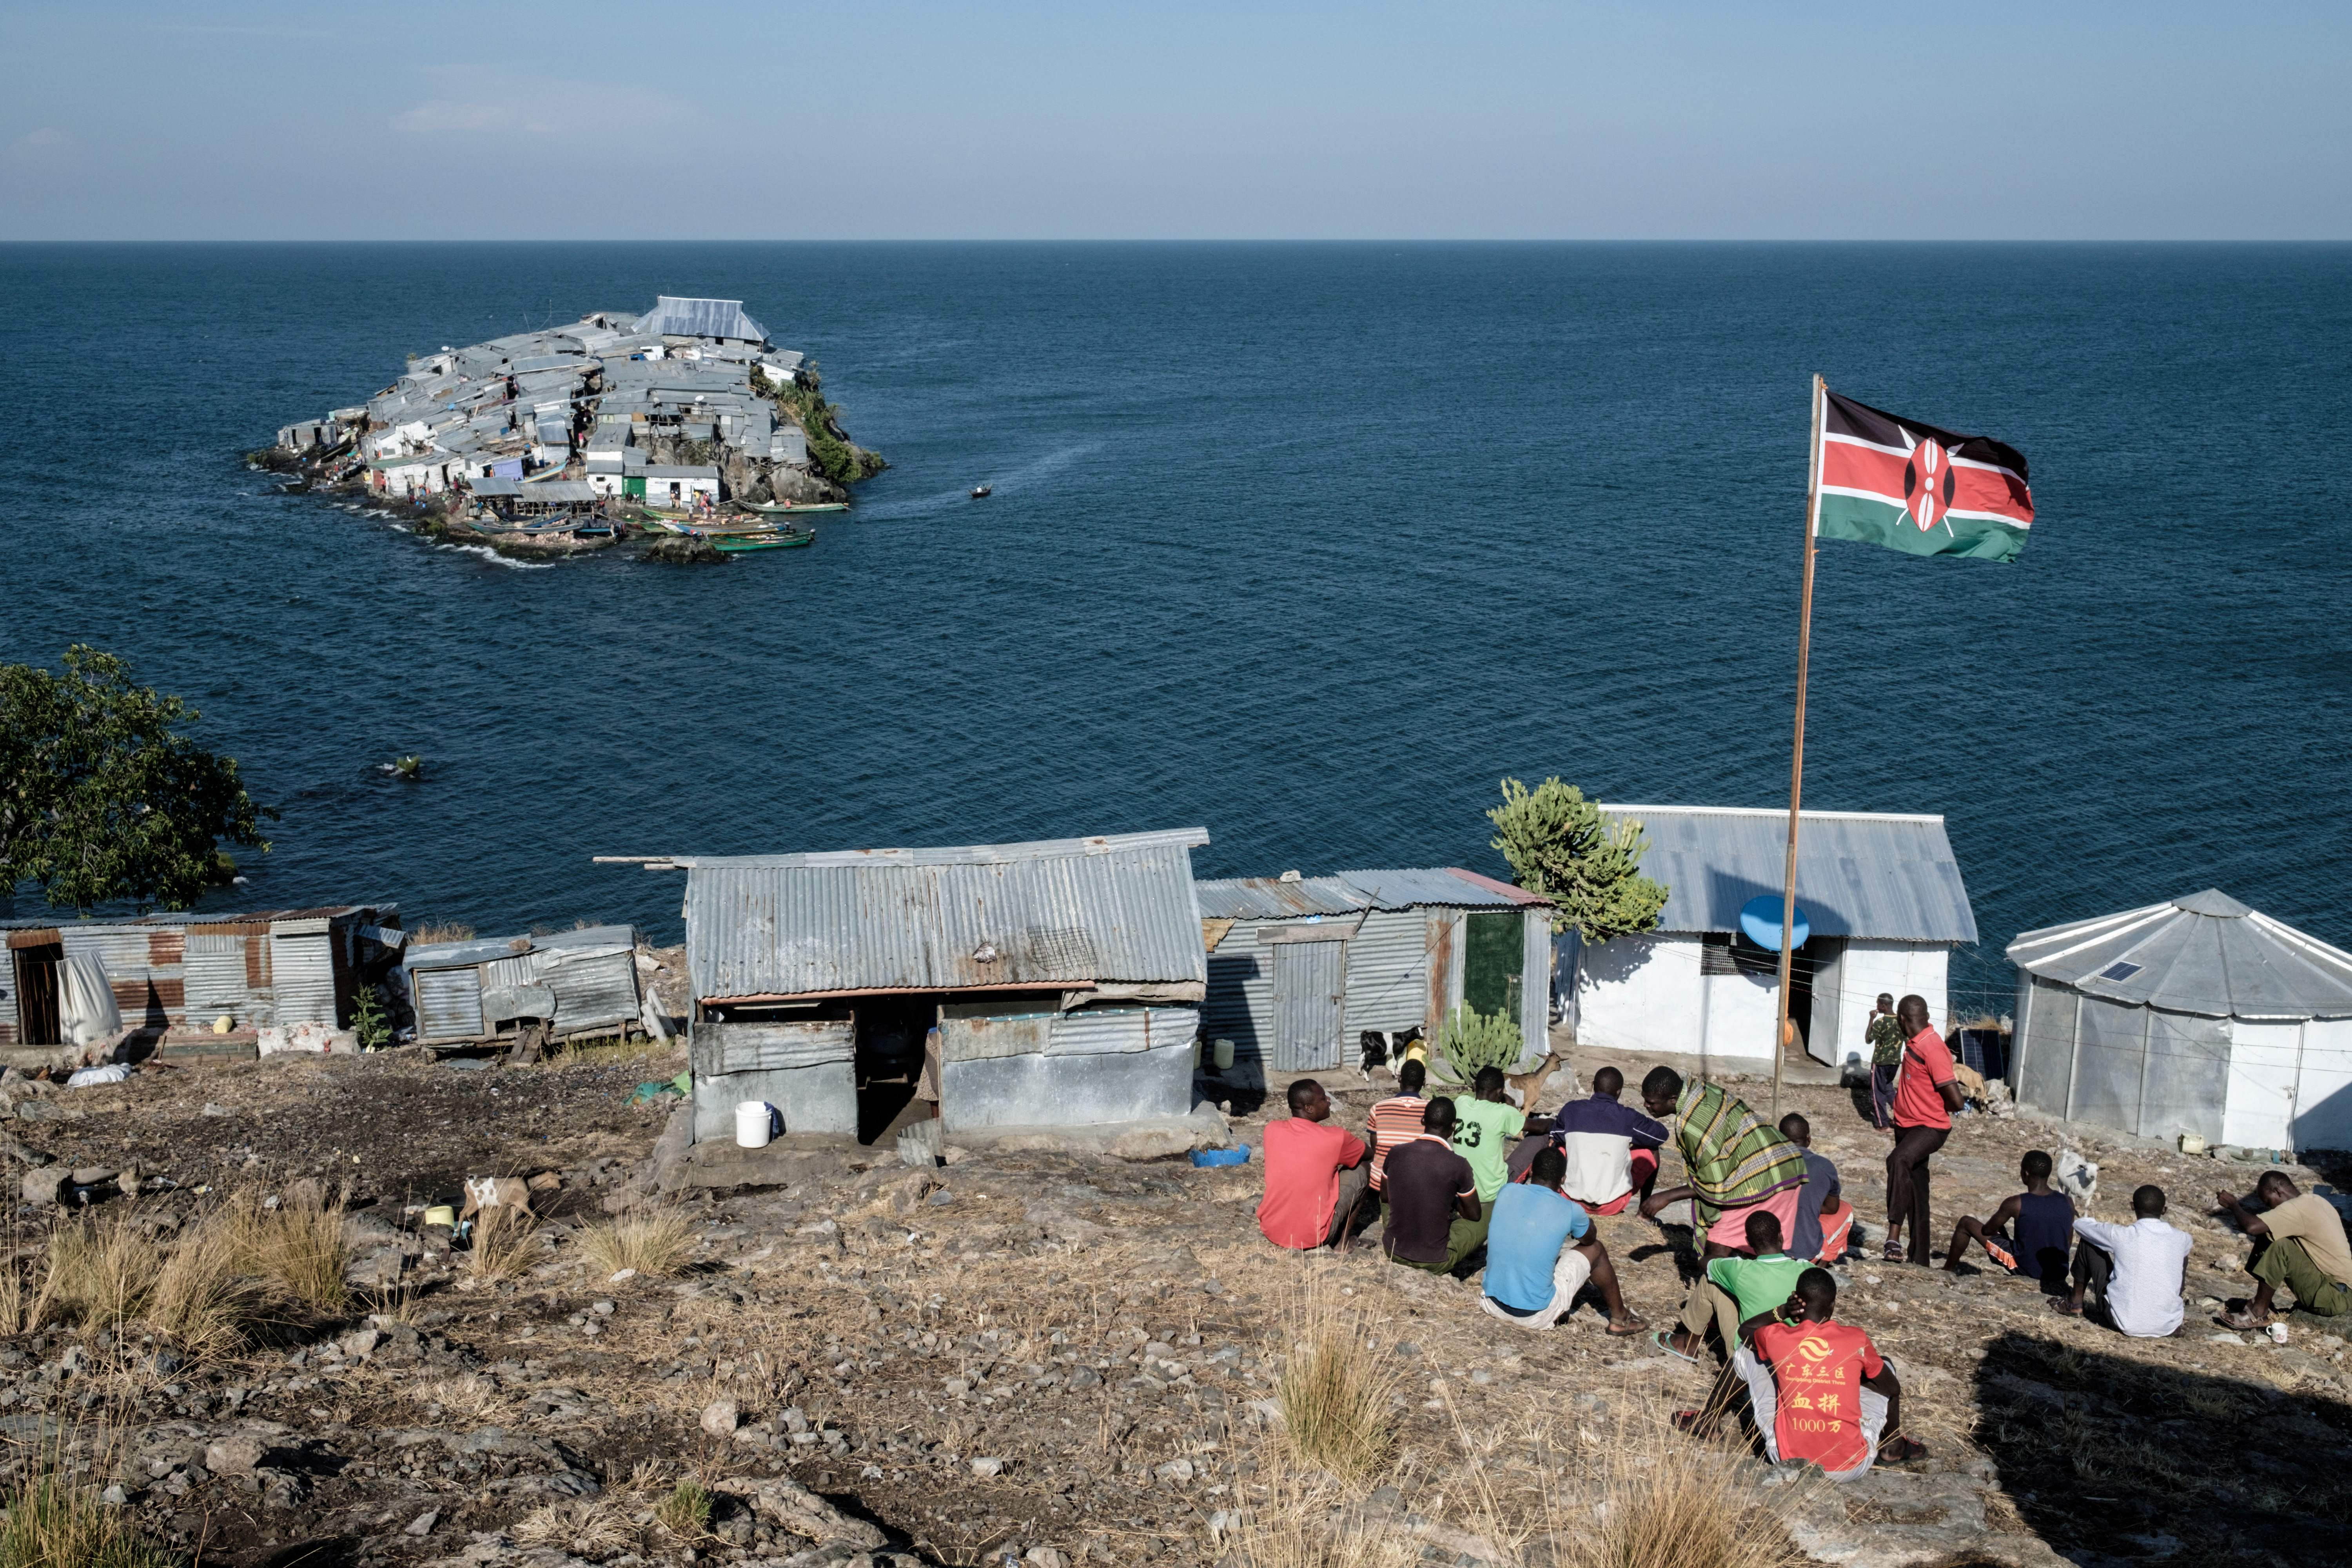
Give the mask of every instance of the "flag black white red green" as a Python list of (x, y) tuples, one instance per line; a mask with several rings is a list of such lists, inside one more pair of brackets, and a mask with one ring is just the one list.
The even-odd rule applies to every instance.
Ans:
[(2008, 562), (2021, 552), (2034, 515), (2025, 458), (2015, 448), (1989, 437), (1957, 434), (1876, 409), (1825, 391), (1817, 486), (1816, 536), (1876, 544), (1917, 555), (1948, 555)]

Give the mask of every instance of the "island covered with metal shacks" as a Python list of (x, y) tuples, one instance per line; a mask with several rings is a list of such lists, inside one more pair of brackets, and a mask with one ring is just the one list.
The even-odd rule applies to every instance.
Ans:
[(257, 465), (289, 476), (291, 487), (340, 494), (348, 503), (418, 518), (421, 531), (434, 537), (472, 539), (511, 552), (561, 552), (599, 549), (641, 534), (664, 535), (649, 555), (688, 559), (811, 542), (814, 515), (844, 510), (851, 484), (882, 469), (884, 460), (846, 438), (813, 363), (798, 351), (777, 348), (739, 300), (661, 296), (649, 312), (593, 310), (573, 322), (413, 357), (402, 376), (367, 401), (280, 428), (274, 447), (251, 455)]

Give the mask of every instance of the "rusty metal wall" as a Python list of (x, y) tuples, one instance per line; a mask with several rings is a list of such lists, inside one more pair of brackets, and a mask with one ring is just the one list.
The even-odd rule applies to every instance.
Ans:
[[(311, 1022), (332, 1027), (337, 1024), (337, 1001), (332, 939), (324, 921), (274, 924), (269, 939), (274, 996), (274, 1021), (280, 1026)], [(299, 928), (313, 924), (320, 928), (314, 931)]]
[(1427, 1006), (1428, 922), (1423, 911), (1416, 908), (1398, 910), (1373, 910), (1367, 914), (1355, 937), (1347, 943), (1345, 1031), (1350, 1037), (1364, 1030), (1405, 1030), (1423, 1025)]
[(247, 942), (257, 940), (247, 936), (192, 932), (187, 935), (184, 970), (187, 1016), (190, 1025), (199, 1026), (226, 1013), (238, 1025), (257, 1025), (269, 1022), (263, 1001), (248, 984)]
[(1076, 1126), (1184, 1115), (1191, 1110), (1194, 1046), (1189, 1041), (1141, 1050), (1074, 1056), (1034, 1054), (943, 1064), (940, 1116), (948, 1132), (1007, 1126)]
[(1267, 1069), (1277, 1075), (1328, 1070), (1339, 1066), (1346, 997), (1347, 942), (1299, 942), (1281, 943), (1274, 948), (1273, 1038)]
[(480, 970), (469, 967), (412, 972), (411, 977), (419, 1042), (471, 1040), (483, 1033)]

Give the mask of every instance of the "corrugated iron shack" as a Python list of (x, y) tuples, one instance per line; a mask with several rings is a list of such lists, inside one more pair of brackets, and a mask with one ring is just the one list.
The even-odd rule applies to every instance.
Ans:
[(1547, 1049), (1551, 942), (1549, 902), (1528, 892), (1458, 868), (1344, 871), (1328, 876), (1214, 879), (1197, 884), (1207, 957), (1206, 1034), (1235, 1042), (1234, 1075), (1265, 1081), (1336, 1068), (1348, 1058), (1345, 1043), (1365, 1032), (1420, 1029), (1434, 1042), (1447, 1013), (1458, 1004), (1516, 1019), (1532, 1061)]
[(1202, 828), (1024, 844), (670, 860), (689, 871), (686, 900), (697, 1141), (730, 1138), (740, 1102), (773, 1105), (789, 1132), (854, 1133), (868, 1143), (909, 1122), (936, 1116), (949, 1131), (1011, 1125), (1082, 1125), (1187, 1114), (1206, 975), (1189, 851), (1208, 840)]
[[(251, 1047), (263, 1026), (311, 1023), (336, 1028), (349, 1026), (356, 991), (389, 967), (402, 940), (396, 904), (276, 910), (231, 915), (156, 914), (123, 921), (10, 922), (5, 926), (7, 964), (0, 969), (0, 1047), (41, 1047), (60, 1044), (58, 966), (71, 955), (90, 954), (101, 964), (126, 1026), (157, 1039), (165, 1049), (184, 1043)], [(213, 1022), (226, 1015), (232, 1022), (226, 1036), (214, 1032)]]
[(468, 940), (413, 948), (404, 962), (418, 1043), (436, 1047), (481, 1044), (516, 1037), (527, 1026), (541, 1025), (551, 1041), (628, 1032), (639, 1025), (642, 1005), (635, 959), (638, 934), (633, 927), (614, 925), (539, 935)]

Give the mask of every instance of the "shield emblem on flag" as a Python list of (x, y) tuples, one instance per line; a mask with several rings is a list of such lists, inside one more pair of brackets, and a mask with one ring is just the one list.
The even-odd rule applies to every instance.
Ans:
[(1922, 532), (1934, 528), (1948, 510), (1957, 488), (1949, 453), (1935, 439), (1923, 439), (1914, 445), (1904, 469), (1905, 508)]

